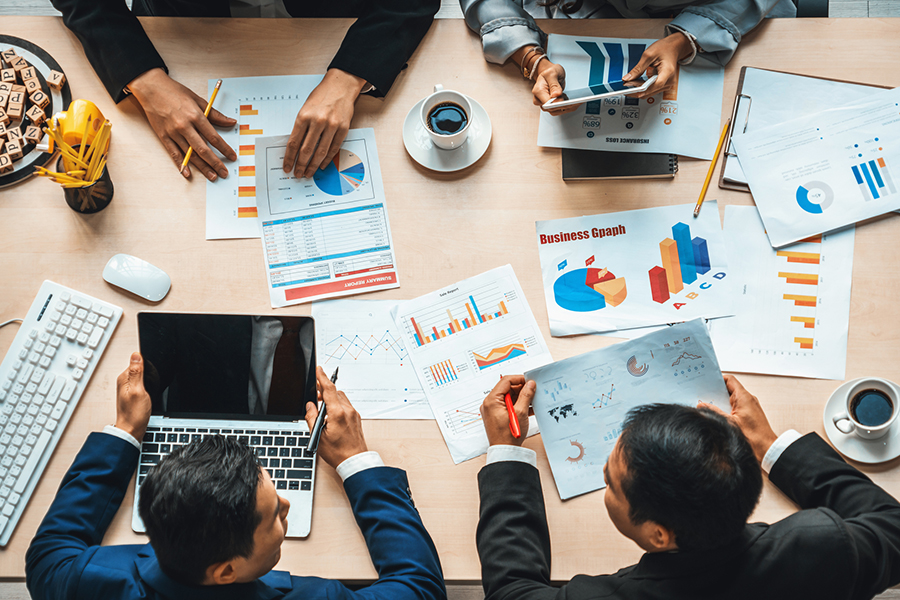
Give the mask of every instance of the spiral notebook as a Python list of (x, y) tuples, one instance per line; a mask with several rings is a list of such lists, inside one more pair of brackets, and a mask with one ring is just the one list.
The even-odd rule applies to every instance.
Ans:
[(600, 180), (615, 179), (635, 179), (650, 178), (654, 179), (673, 178), (678, 169), (677, 155), (671, 154), (613, 152), (562, 148), (562, 177), (564, 181)]

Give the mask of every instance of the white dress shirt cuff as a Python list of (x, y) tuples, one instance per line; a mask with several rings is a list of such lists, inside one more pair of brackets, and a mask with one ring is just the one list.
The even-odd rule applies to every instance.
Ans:
[(771, 446), (763, 458), (761, 465), (762, 469), (768, 474), (781, 455), (789, 446), (802, 437), (796, 430), (790, 429), (781, 434)]
[(108, 425), (104, 427), (103, 432), (104, 433), (117, 437), (130, 443), (139, 450), (141, 449), (140, 443), (130, 434), (112, 425)]
[(530, 449), (511, 445), (496, 445), (488, 447), (486, 465), (498, 462), (510, 461), (523, 462), (529, 464), (536, 468), (536, 452)]
[(338, 465), (336, 469), (337, 473), (343, 481), (359, 472), (372, 468), (385, 466), (383, 461), (377, 451), (367, 451), (353, 456), (347, 459)]

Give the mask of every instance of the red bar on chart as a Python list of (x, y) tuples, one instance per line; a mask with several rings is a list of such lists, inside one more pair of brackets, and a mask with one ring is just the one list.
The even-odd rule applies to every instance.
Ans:
[(665, 303), (670, 297), (666, 272), (664, 268), (656, 266), (649, 270), (649, 276), (653, 301), (659, 303)]

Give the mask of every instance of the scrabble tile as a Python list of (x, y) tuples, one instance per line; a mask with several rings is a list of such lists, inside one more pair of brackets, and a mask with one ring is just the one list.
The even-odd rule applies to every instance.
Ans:
[[(8, 124), (2, 123), (0, 123), (0, 140), (5, 140), (7, 137), (9, 129)], [(2, 149), (2, 141), (0, 141), (0, 149)]]
[(24, 81), (28, 79), (37, 79), (37, 71), (34, 66), (30, 66), (20, 71), (20, 78)]
[(44, 111), (41, 107), (37, 106), (33, 106), (26, 112), (26, 116), (36, 125), (41, 125), (45, 121), (46, 117)]
[(10, 118), (16, 120), (20, 119), (24, 113), (24, 109), (22, 104), (10, 104), (7, 108), (7, 113)]
[(65, 75), (61, 72), (52, 70), (47, 78), (47, 82), (49, 86), (55, 89), (61, 89), (65, 82)]
[(35, 78), (27, 79), (27, 80), (23, 81), (27, 94), (31, 94), (42, 89), (39, 80)]
[(5, 151), (9, 156), (12, 160), (17, 160), (23, 157), (23, 144), (22, 140), (18, 140), (7, 141), (5, 145)]
[(16, 74), (15, 69), (9, 68), (0, 70), (0, 81), (8, 83), (16, 83)]
[(25, 96), (24, 92), (14, 92), (9, 95), (8, 105), (23, 105), (25, 101)]
[(13, 171), (13, 159), (9, 155), (5, 154), (0, 154), (0, 174), (5, 174)]
[(17, 140), (21, 140), (23, 137), (21, 130), (18, 126), (12, 126), (7, 131), (7, 137), (6, 135), (8, 141)]
[(11, 87), (11, 93), (15, 93), (18, 92), (23, 94), (27, 91), (24, 85), (20, 85), (13, 83)]
[(0, 124), (4, 125), (8, 125), (9, 124), (11, 120), (4, 109), (0, 107)]
[(5, 82), (0, 81), (0, 93), (9, 94), (12, 92), (13, 83)]
[(30, 100), (34, 105), (38, 106), (43, 109), (47, 107), (50, 102), (50, 97), (41, 90), (37, 90), (30, 95)]
[(4, 60), (8, 63), (16, 57), (17, 55), (13, 48), (10, 48), (1, 52), (0, 51), (0, 56), (2, 56)]
[(8, 63), (17, 73), (22, 71), (30, 66), (26, 60), (22, 57), (17, 56)]
[(0, 92), (0, 109), (4, 109), (7, 107), (10, 94), (7, 92)]
[(39, 127), (35, 126), (28, 126), (24, 135), (24, 139), (27, 143), (32, 144), (36, 144), (40, 142), (43, 137), (44, 133)]

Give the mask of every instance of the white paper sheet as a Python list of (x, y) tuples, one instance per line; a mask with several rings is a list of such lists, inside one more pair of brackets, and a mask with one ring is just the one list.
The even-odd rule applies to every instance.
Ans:
[(409, 351), (390, 313), (400, 302), (392, 300), (347, 300), (316, 301), (312, 306), (312, 315), (315, 320), (317, 363), (329, 373), (339, 366), (338, 388), (344, 391), (363, 419), (434, 419), (409, 356)]
[[(580, 105), (575, 111), (556, 117), (541, 111), (538, 139), (538, 146), (632, 152), (674, 153), (708, 160), (712, 158), (720, 135), (724, 69), (700, 57), (691, 65), (678, 67), (676, 88), (646, 99), (622, 97), (609, 98)], [(550, 34), (548, 45), (548, 56), (566, 69), (566, 87), (574, 89), (619, 79), (637, 64), (644, 49), (656, 41), (652, 39), (599, 38)]]
[(681, 205), (539, 222), (535, 223), (550, 327), (553, 336), (611, 331), (680, 322), (698, 317), (714, 317), (732, 314), (733, 289), (715, 201), (709, 201), (696, 219), (692, 215), (694, 205)]
[(868, 102), (834, 108), (785, 123), (735, 137), (733, 141), (772, 246), (778, 248), (814, 235), (833, 230), (900, 208), (900, 88), (873, 92)]
[[(750, 96), (751, 100), (742, 98), (735, 116), (735, 131), (747, 133), (795, 119), (799, 115), (816, 113), (837, 106), (866, 99), (879, 88), (853, 83), (839, 82), (793, 74), (776, 72), (753, 68), (746, 68), (741, 93)], [(729, 156), (725, 162), (725, 179), (732, 182), (747, 184), (738, 156)], [(746, 121), (747, 129), (743, 132), (743, 126)]]
[(321, 299), (399, 287), (394, 251), (374, 133), (372, 129), (350, 130), (338, 154), (326, 169), (317, 171), (312, 178), (297, 179), (291, 174), (284, 174), (282, 167), (288, 136), (256, 137), (256, 197), (270, 300), (274, 308)]
[[(455, 464), (486, 453), (488, 445), (479, 408), (502, 374), (519, 373), (550, 362), (552, 358), (513, 270), (511, 266), (506, 265), (400, 304), (394, 316), (427, 397)], [(538, 432), (535, 422), (529, 433)]]
[(758, 373), (843, 380), (845, 372), (855, 233), (855, 227), (824, 235), (812, 241), (793, 244), (776, 252), (769, 244), (756, 207), (727, 206), (725, 210), (725, 238), (735, 281), (742, 285), (735, 303), (735, 317), (710, 320), (710, 331), (721, 368), (726, 371)]
[[(221, 136), (239, 155), (236, 163), (225, 163), (229, 170), (229, 177), (207, 183), (206, 220), (206, 239), (251, 238), (259, 237), (255, 191), (255, 139), (261, 135), (290, 134), (296, 115), (310, 93), (322, 81), (323, 75), (294, 75), (288, 76), (225, 78), (213, 106), (227, 116), (237, 119), (237, 125), (229, 131), (219, 130)], [(210, 95), (217, 80), (212, 78), (207, 84)]]
[(621, 432), (621, 425), (628, 410), (636, 406), (652, 403), (668, 403), (695, 406), (699, 400), (713, 404), (730, 413), (729, 398), (708, 332), (701, 320), (693, 320), (637, 339), (616, 344), (528, 371), (525, 376), (537, 385), (533, 406), (542, 434), (542, 439), (560, 497), (566, 499), (605, 487), (602, 470)]

